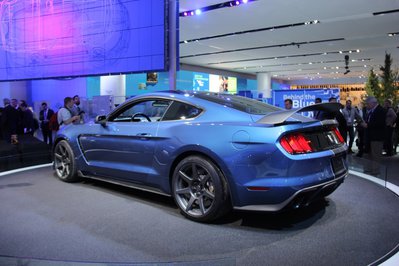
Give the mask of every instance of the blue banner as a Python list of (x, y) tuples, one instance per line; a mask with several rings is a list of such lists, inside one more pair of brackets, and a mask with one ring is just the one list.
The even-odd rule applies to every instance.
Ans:
[[(339, 103), (340, 99), (339, 96), (340, 92), (339, 88), (331, 88), (329, 89), (315, 89), (293, 90), (273, 90), (273, 105), (284, 108), (284, 100), (288, 99), (292, 99), (293, 103), (293, 107), (294, 109), (303, 107), (311, 105), (315, 103), (315, 98), (321, 98), (323, 103), (328, 101), (330, 97), (335, 97)], [(303, 113), (304, 115), (311, 116), (314, 114), (310, 112), (308, 113)]]

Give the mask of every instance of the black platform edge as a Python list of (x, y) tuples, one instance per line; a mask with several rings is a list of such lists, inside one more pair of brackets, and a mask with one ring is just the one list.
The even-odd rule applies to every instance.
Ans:
[[(396, 185), (386, 181), (384, 181), (376, 177), (359, 172), (350, 169), (349, 173), (356, 176), (370, 181), (385, 188), (393, 193), (398, 197), (399, 197), (399, 186), (396, 186)], [(383, 265), (387, 266), (394, 265), (399, 265), (399, 243), (398, 245), (385, 255), (379, 259), (368, 265), (371, 266)]]
[(51, 147), (47, 144), (30, 135), (24, 135), (18, 136), (19, 144), (12, 144), (5, 141), (4, 140), (0, 141), (0, 172), (10, 170), (31, 166), (43, 164), (51, 162)]
[[(212, 260), (197, 261), (171, 262), (142, 263), (120, 262), (117, 263), (113, 262), (98, 262), (51, 260), (36, 258), (13, 257), (0, 254), (0, 265), (15, 266), (25, 265), (34, 266), (55, 266), (64, 265), (68, 266), (72, 265), (87, 266), (117, 266), (128, 265), (126, 266), (135, 265), (187, 265), (191, 266), (204, 265), (235, 265), (236, 261), (231, 258)], [(382, 180), (376, 177), (352, 170), (350, 170), (349, 173), (356, 176), (370, 181), (385, 188), (393, 193), (399, 198), (399, 187), (389, 182), (382, 182)], [(399, 244), (389, 252), (374, 262), (368, 265), (371, 266), (380, 265), (384, 266), (399, 265)], [(0, 177), (3, 176), (44, 167), (50, 167), (52, 164), (44, 164), (31, 167), (22, 168), (0, 173)]]
[(36, 258), (20, 258), (0, 255), (0, 265), (15, 266), (25, 265), (34, 266), (56, 266), (65, 265), (69, 266), (73, 265), (86, 266), (134, 266), (163, 265), (177, 265), (200, 266), (206, 266), (210, 265), (215, 266), (227, 266), (236, 265), (236, 260), (232, 258), (228, 258), (212, 260), (195, 261), (169, 262), (152, 262), (146, 263), (118, 262), (119, 263), (111, 262), (98, 262), (76, 261), (69, 261), (51, 260)]

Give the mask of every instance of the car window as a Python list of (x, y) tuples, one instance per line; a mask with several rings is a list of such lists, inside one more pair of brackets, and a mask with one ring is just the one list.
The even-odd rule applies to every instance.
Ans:
[(167, 111), (162, 119), (162, 121), (175, 120), (184, 120), (193, 118), (198, 116), (202, 111), (202, 109), (196, 107), (188, 104), (176, 101), (170, 106), (170, 107)]
[(155, 122), (160, 120), (169, 106), (172, 101), (164, 100), (148, 100), (146, 101), (135, 102), (132, 104), (124, 107), (116, 113), (109, 118), (109, 121), (116, 122)]

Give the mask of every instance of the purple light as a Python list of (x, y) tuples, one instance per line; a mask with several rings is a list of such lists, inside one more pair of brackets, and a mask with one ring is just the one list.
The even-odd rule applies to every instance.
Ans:
[(183, 15), (186, 16), (188, 15), (187, 12), (184, 12)]
[(192, 17), (194, 15), (194, 11), (191, 11), (190, 14)]
[(246, 4), (248, 1), (249, 0), (242, 0), (242, 3)]
[(235, 4), (238, 5), (241, 3), (238, 1), (236, 1)]

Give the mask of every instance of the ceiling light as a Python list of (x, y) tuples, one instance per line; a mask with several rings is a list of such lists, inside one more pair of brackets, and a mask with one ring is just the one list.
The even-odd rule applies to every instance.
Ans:
[(248, 1), (249, 0), (242, 0), (242, 3), (246, 4)]
[(339, 69), (339, 67), (337, 66), (334, 68)]
[(340, 51), (338, 52), (341, 54), (344, 52)]
[(327, 55), (327, 52), (324, 52), (323, 55)]
[(364, 65), (365, 69), (367, 66), (368, 65)]
[(195, 9), (195, 14), (198, 15), (200, 15), (202, 13), (201, 9), (197, 9), (196, 11)]
[(309, 62), (310, 65), (312, 65), (312, 62)]
[(361, 51), (358, 49), (355, 51), (358, 53)]
[(349, 52), (350, 53), (352, 53), (351, 49)]
[(313, 23), (316, 24), (320, 22), (318, 20), (314, 20)]
[(328, 67), (324, 67), (324, 70), (328, 69), (326, 68)]
[(184, 43), (188, 43), (187, 39), (186, 41), (185, 39)]

